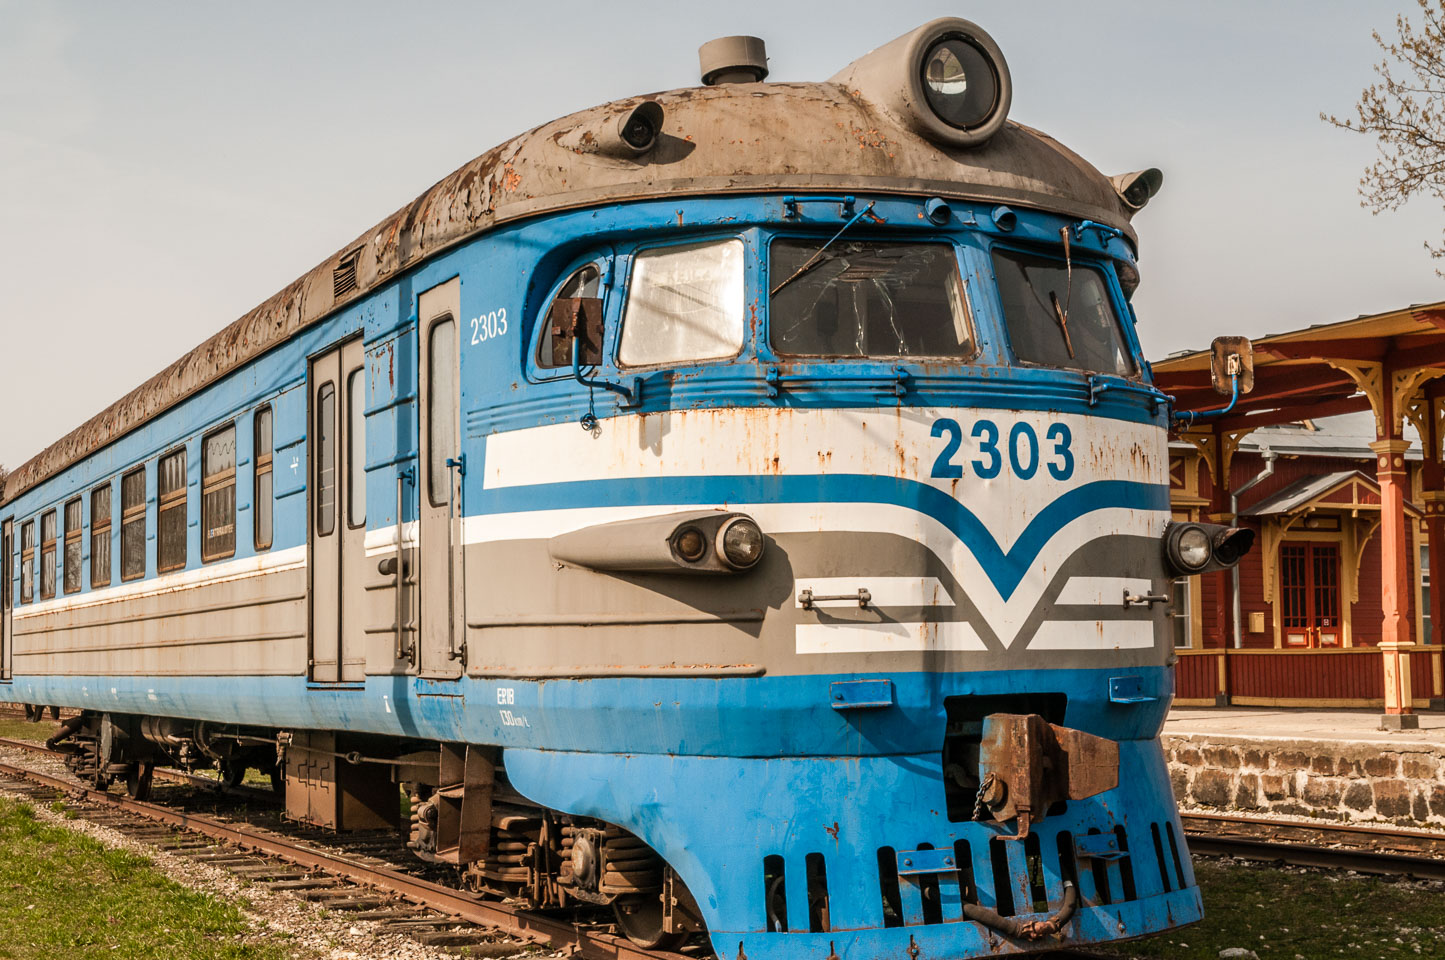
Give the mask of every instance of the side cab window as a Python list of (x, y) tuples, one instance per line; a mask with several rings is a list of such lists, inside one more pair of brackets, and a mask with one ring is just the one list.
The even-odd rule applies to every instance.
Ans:
[(596, 298), (603, 300), (603, 315), (608, 316), (615, 307), (611, 294), (613, 272), (615, 267), (612, 251), (594, 251), (587, 257), (574, 261), (560, 273), (544, 300), (536, 318), (528, 368), (534, 379), (547, 380), (572, 377), (571, 340), (566, 331), (555, 330), (552, 318), (554, 304), (563, 299)]

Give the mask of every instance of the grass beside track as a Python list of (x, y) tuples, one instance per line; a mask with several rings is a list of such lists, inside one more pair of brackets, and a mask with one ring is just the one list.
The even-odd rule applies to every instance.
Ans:
[(248, 921), (234, 906), (204, 893), (186, 889), (160, 874), (147, 860), (125, 851), (113, 850), (84, 835), (39, 821), (31, 805), (0, 798), (0, 958), (7, 960), (81, 960), (118, 957), (145, 960), (274, 960), (293, 955), (272, 940), (260, 942)]
[(21, 718), (9, 717), (0, 717), (0, 737), (39, 742), (43, 742), (56, 732), (59, 726), (58, 722), (47, 718), (37, 723), (31, 723)]
[(1200, 924), (1142, 940), (1102, 949), (1110, 956), (1160, 960), (1217, 960), (1222, 950), (1235, 947), (1251, 950), (1262, 960), (1378, 960), (1382, 958), (1445, 957), (1445, 892), (1437, 884), (1393, 883), (1376, 878), (1312, 869), (1295, 869), (1227, 860), (1195, 860), (1196, 876), (1204, 894), (1205, 918)]

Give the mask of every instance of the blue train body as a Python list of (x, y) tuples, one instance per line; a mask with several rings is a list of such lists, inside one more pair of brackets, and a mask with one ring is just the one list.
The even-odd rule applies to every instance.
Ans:
[[(986, 188), (898, 171), (891, 182), (848, 170), (810, 192), (774, 169), (727, 190), (695, 172), (674, 195), (625, 187), (651, 172), (627, 167), (591, 198), (522, 210), (407, 261), (382, 249), (385, 225), (362, 239), (380, 252), (355, 293), (238, 358), (83, 454), (16, 473), (3, 500), (10, 595), (21, 598), (23, 569), (36, 578), (35, 601), (14, 603), (2, 699), (73, 706), (96, 718), (157, 717), (268, 731), (334, 731), (405, 742), (482, 745), (514, 794), (571, 822), (613, 824), (646, 843), (685, 886), (719, 956), (972, 956), (1142, 935), (1197, 920), (1202, 911), (1156, 737), (1172, 694), (1166, 613), (1128, 601), (1131, 582), (1155, 594), (1172, 578), (1158, 543), (1168, 521), (1165, 399), (1150, 386), (1126, 293), (1135, 258), (1128, 203), (1019, 186)], [(782, 283), (772, 245), (796, 237), (826, 250), (839, 233), (849, 242), (944, 244), (963, 285), (974, 350), (967, 358), (800, 356), (779, 351), (769, 308)], [(366, 661), (358, 676), (318, 679), (315, 663), (318, 480), (317, 357), (359, 335), (365, 384), (356, 472), (368, 570), (396, 552), (404, 576), (355, 587), (366, 625), (339, 642)], [(727, 240), (741, 244), (742, 345), (724, 358), (625, 366), (616, 350), (640, 256)], [(403, 580), (418, 560), (427, 504), (423, 294), (457, 280), (457, 437), (446, 525), (456, 551), (455, 670), (427, 669), (402, 614), (430, 616)], [(972, 817), (973, 787), (999, 758), (982, 745), (994, 715), (1037, 714), (1048, 697), (1057, 737), (1076, 730), (1116, 745), (1114, 786), (1035, 810), (1030, 840), (1015, 820)], [(1130, 373), (1022, 363), (997, 278), (1000, 250), (1043, 257), (1100, 278)], [(690, 510), (727, 510), (756, 519), (770, 551), (759, 568), (688, 579), (606, 558), (571, 579), (560, 536)], [(237, 636), (132, 605), (124, 617), (155, 623), (155, 634), (88, 633), (86, 611), (103, 602), (164, 603), (163, 593), (282, 567), (306, 577), (304, 594), (267, 595), (269, 619), (237, 628), (251, 646), (227, 661), (206, 659)], [(91, 490), (146, 464), (145, 578), (122, 580), (122, 520), (110, 526), (108, 585), (92, 588)], [(566, 280), (599, 262), (604, 353), (585, 376), (628, 390), (581, 386), (570, 365), (541, 366)], [(204, 438), (226, 423), (235, 423), (234, 550), (222, 565), (206, 561)], [(79, 590), (39, 598), (42, 562), (65, 579), (65, 550), (32, 542), (29, 568), (20, 529), (83, 497)], [(158, 457), (187, 450), (185, 566), (158, 573)], [(256, 549), (256, 410), (271, 410), (272, 541)], [(802, 603), (800, 587), (849, 578), (874, 584), (874, 606)], [(1075, 896), (1078, 903), (1046, 937), (980, 921), (969, 910), (1042, 921)], [(516, 145), (484, 166), (503, 189), (527, 157)], [(679, 139), (689, 132), (688, 98), (662, 99)], [(431, 197), (393, 220), (416, 232), (439, 204)], [(917, 135), (886, 128), (898, 154), (922, 151)], [(799, 118), (812, 108), (801, 93), (771, 109)], [(960, 35), (962, 21), (941, 21), (927, 37)], [(611, 527), (596, 542), (622, 544), (632, 528)], [(666, 931), (697, 929), (663, 909)], [(1023, 146), (989, 161), (1006, 170)], [(948, 595), (916, 598), (915, 582)]]

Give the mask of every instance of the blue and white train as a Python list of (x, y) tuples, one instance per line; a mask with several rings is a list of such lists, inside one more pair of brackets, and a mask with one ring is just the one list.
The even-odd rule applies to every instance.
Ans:
[[(0, 501), (4, 564), (0, 699), (81, 709), (60, 733), (81, 773), (143, 793), (154, 762), (271, 769), (294, 817), (338, 829), (405, 828), (419, 856), (451, 864), (478, 894), (525, 898), (538, 907), (613, 911), (623, 932), (650, 948), (705, 934), (720, 957), (974, 957), (1136, 937), (1198, 920), (1202, 911), (1157, 738), (1171, 696), (1170, 581), (1237, 559), (1227, 531), (1169, 521), (1166, 398), (1152, 386), (1128, 300), (1138, 281), (1132, 217), (1160, 186), (1158, 170), (1108, 178), (1047, 135), (1007, 120), (1012, 82), (998, 45), (972, 22), (943, 18), (869, 53), (824, 83), (769, 83), (759, 40), (730, 37), (703, 47), (704, 86), (602, 105), (543, 125), (480, 156), (9, 476)], [(411, 823), (397, 824), (398, 784), (411, 796)]]

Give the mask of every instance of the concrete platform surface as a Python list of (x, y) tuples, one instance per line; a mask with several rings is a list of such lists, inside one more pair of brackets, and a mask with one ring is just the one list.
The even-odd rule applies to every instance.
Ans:
[(1321, 710), (1262, 707), (1217, 707), (1213, 708), (1173, 708), (1162, 731), (1165, 736), (1205, 736), (1238, 737), (1254, 740), (1314, 740), (1346, 743), (1377, 742), (1398, 746), (1445, 746), (1445, 713), (1423, 712), (1418, 714), (1419, 730), (1381, 730), (1381, 712), (1377, 710)]

